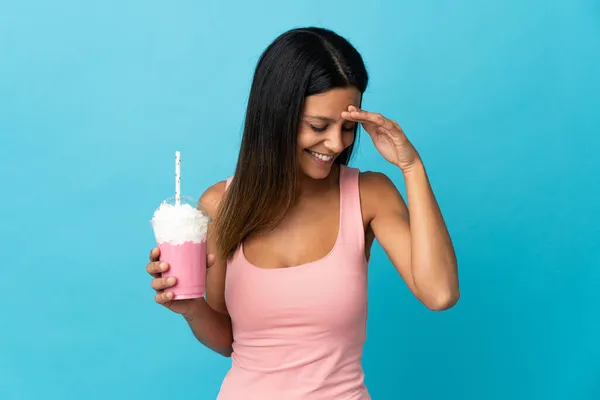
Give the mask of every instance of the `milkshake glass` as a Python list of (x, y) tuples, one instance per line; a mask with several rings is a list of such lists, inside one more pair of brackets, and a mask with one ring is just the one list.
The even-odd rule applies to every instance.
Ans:
[(163, 201), (155, 211), (151, 222), (158, 247), (160, 251), (160, 261), (168, 263), (170, 268), (162, 274), (162, 277), (176, 277), (176, 285), (164, 290), (173, 292), (175, 300), (198, 298), (203, 297), (205, 292), (206, 266), (206, 248), (208, 223), (212, 222), (206, 211), (200, 204), (188, 197), (181, 197), (177, 196)]

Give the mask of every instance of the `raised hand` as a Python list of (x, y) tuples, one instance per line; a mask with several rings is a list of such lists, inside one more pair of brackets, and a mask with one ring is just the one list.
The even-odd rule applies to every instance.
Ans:
[(372, 139), (376, 148), (386, 160), (402, 169), (403, 172), (408, 171), (420, 158), (418, 153), (397, 122), (389, 119), (380, 114), (362, 110), (354, 106), (349, 106), (347, 111), (342, 112), (342, 118), (360, 123)]

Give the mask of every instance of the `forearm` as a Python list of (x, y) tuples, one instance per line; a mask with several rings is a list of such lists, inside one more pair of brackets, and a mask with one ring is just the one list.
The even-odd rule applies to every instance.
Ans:
[(201, 299), (194, 308), (194, 311), (189, 315), (183, 315), (196, 338), (207, 347), (216, 352), (226, 357), (230, 357), (232, 350), (232, 345), (233, 339), (231, 321), (229, 316), (213, 310), (205, 300)]
[(415, 286), (420, 296), (427, 303), (436, 309), (446, 309), (455, 304), (459, 296), (457, 264), (454, 248), (441, 212), (430, 185), (423, 163), (419, 161), (414, 166), (404, 173), (407, 192), (411, 238), (411, 270)]

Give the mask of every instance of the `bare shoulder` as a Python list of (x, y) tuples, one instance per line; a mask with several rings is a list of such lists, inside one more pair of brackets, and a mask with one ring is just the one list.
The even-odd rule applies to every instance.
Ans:
[(389, 177), (383, 173), (370, 171), (369, 171), (360, 172), (359, 183), (361, 199), (368, 201), (373, 201), (378, 202), (384, 200), (389, 195), (397, 196), (400, 195), (395, 185)]
[[(227, 309), (224, 297), (225, 280), (226, 272), (226, 261), (217, 256), (218, 252), (214, 224), (209, 224), (208, 229), (207, 252), (216, 256), (213, 265), (207, 270), (206, 285), (206, 300), (212, 309), (227, 315)], [(199, 202), (206, 210), (210, 217), (214, 220), (216, 219), (220, 203), (226, 190), (226, 181), (220, 181), (207, 188), (200, 198)]]
[(361, 171), (360, 174), (360, 185), (361, 195), (364, 189), (366, 194), (371, 194), (376, 193), (382, 190), (397, 190), (394, 184), (388, 176), (383, 173), (379, 172), (369, 171)]
[(370, 219), (374, 218), (378, 210), (396, 206), (404, 203), (402, 196), (393, 182), (386, 174), (379, 172), (365, 171), (360, 173), (359, 180), (360, 194), (363, 211)]
[(226, 181), (224, 180), (218, 182), (207, 188), (200, 198), (200, 204), (205, 208), (209, 215), (213, 218), (215, 217), (220, 203), (226, 190)]

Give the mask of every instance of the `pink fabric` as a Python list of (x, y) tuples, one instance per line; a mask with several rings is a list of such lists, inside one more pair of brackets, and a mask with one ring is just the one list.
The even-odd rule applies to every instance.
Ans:
[(336, 243), (330, 253), (322, 259), (295, 267), (276, 269), (263, 269), (249, 263), (243, 253), (243, 246), (239, 247), (227, 268), (225, 295), (227, 306), (232, 319), (234, 341), (233, 345), (232, 366), (222, 384), (218, 400), (366, 400), (371, 398), (364, 384), (364, 376), (361, 362), (366, 333), (367, 305), (367, 263), (364, 256), (364, 231), (361, 212), (357, 169), (342, 166), (340, 170), (340, 227)]

